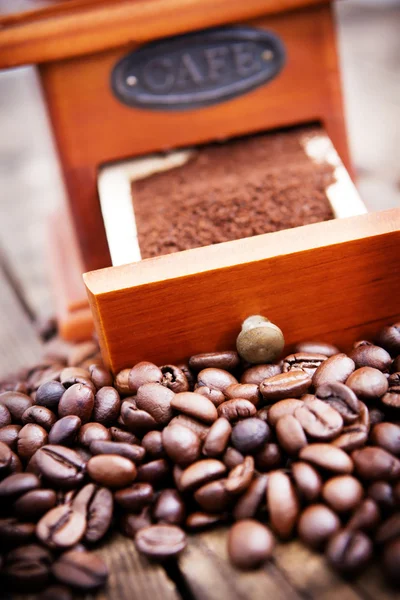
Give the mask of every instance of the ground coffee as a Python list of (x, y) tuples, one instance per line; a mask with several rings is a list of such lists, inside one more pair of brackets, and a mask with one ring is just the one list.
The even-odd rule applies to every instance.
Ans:
[(247, 137), (223, 143), (217, 143), (198, 148), (188, 162), (182, 166), (132, 182), (132, 194), (139, 242), (142, 258), (147, 258), (183, 250), (290, 228), (306, 224), (332, 219), (334, 215), (326, 195), (326, 189), (333, 181), (333, 167), (326, 163), (317, 163), (307, 156), (302, 144), (305, 135), (323, 133), (319, 127), (304, 127)]

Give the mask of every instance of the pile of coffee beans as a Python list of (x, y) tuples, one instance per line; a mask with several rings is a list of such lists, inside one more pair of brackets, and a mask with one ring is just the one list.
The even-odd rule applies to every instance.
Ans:
[(133, 540), (138, 550), (155, 561), (174, 557), (184, 550), (189, 533), (222, 523), (233, 523), (228, 536), (228, 553), (233, 564), (242, 569), (257, 568), (272, 556), (276, 537), (285, 541), (297, 535), (307, 546), (325, 553), (329, 565), (348, 576), (362, 571), (375, 556), (380, 562), (388, 581), (400, 585), (400, 323), (382, 328), (374, 342), (357, 341), (347, 355), (328, 343), (308, 342), (298, 343), (291, 354), (272, 364), (249, 365), (233, 351), (194, 355), (184, 364), (159, 366), (144, 361), (113, 376), (103, 365), (95, 343), (87, 342), (58, 353), (54, 344), (50, 359), (19, 377), (0, 384), (0, 524), (2, 585), (14, 590), (42, 591), (42, 598), (71, 598), (71, 589), (92, 590), (105, 585), (108, 575), (105, 563), (92, 551), (114, 527)]

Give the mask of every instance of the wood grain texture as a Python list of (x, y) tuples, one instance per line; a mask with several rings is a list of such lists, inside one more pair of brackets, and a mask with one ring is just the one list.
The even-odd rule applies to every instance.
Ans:
[(244, 2), (233, 2), (226, 0), (127, 0), (110, 2), (72, 2), (60, 7), (45, 7), (38, 16), (28, 12), (25, 16), (10, 22), (10, 17), (0, 17), (0, 69), (24, 64), (48, 62), (91, 53), (99, 52), (133, 42), (137, 43), (194, 30), (255, 18), (261, 14), (271, 14), (322, 3), (324, 0), (250, 0)]
[(337, 344), (345, 350), (353, 340), (373, 335), (382, 325), (400, 319), (400, 283), (398, 259), (400, 244), (400, 209), (327, 222), (187, 251), (86, 274), (84, 278), (104, 358), (115, 372), (140, 360), (151, 360), (159, 364), (178, 362), (195, 353), (233, 348), (242, 320), (253, 313), (265, 315), (282, 328), (288, 345), (306, 339), (323, 339)]
[[(40, 72), (69, 195), (71, 210), (85, 267), (88, 271), (111, 265), (97, 192), (97, 170), (100, 165), (130, 157), (203, 143), (291, 125), (316, 121), (322, 122), (348, 170), (349, 164), (331, 7), (324, 5), (276, 15), (260, 17), (248, 24), (273, 31), (280, 37), (286, 48), (287, 60), (284, 68), (277, 78), (255, 90), (227, 102), (195, 110), (170, 112), (144, 110), (127, 106), (118, 101), (113, 94), (109, 83), (111, 71), (118, 60), (136, 47), (133, 43), (119, 49), (92, 56), (62, 61), (41, 66)], [(190, 2), (182, 4), (182, 19), (189, 18), (191, 6)], [(245, 6), (249, 3), (233, 3), (231, 8)], [(264, 2), (264, 12), (270, 5)], [(152, 37), (158, 37), (154, 28)], [(208, 14), (204, 6), (201, 12)], [(199, 20), (197, 27), (203, 26)]]

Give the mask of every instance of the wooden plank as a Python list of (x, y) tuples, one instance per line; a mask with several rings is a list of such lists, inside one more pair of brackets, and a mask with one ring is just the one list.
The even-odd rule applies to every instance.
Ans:
[(399, 295), (400, 287), (398, 256), (400, 241), (400, 209), (356, 216), (187, 251), (85, 274), (84, 277), (104, 358), (113, 370), (117, 371), (145, 358), (160, 364), (179, 361), (195, 353), (233, 348), (242, 321), (251, 314), (263, 314), (282, 328), (288, 345), (310, 338), (324, 339), (346, 349), (353, 341), (373, 334), (383, 325), (400, 319)]
[(286, 544), (281, 544), (277, 546), (274, 556), (277, 567), (282, 571), (292, 585), (301, 593), (306, 594), (307, 598), (319, 600), (359, 600), (365, 596), (357, 592), (354, 588), (327, 566), (324, 557), (311, 551), (299, 541), (294, 541)]
[(223, 599), (236, 600), (264, 600), (270, 598), (274, 600), (299, 600), (302, 596), (297, 594), (294, 590), (271, 563), (258, 571), (242, 572), (234, 568), (227, 559), (226, 541), (227, 529), (218, 529), (191, 536), (188, 547), (179, 559), (178, 564), (185, 581), (196, 600), (219, 600)]
[(24, 64), (48, 62), (89, 53), (93, 53), (135, 42), (142, 43), (149, 40), (182, 33), (193, 30), (251, 19), (263, 14), (270, 14), (291, 10), (309, 5), (321, 4), (324, 0), (250, 0), (244, 2), (233, 2), (227, 0), (145, 0), (97, 3), (92, 6), (85, 1), (80, 7), (76, 2), (69, 10), (67, 5), (64, 10), (43, 9), (43, 18), (36, 20), (28, 15), (25, 23), (21, 18), (21, 23), (7, 26), (7, 17), (0, 21), (0, 69)]

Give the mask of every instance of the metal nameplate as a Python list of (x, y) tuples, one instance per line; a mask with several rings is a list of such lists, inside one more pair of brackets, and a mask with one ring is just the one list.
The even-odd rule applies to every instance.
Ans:
[(223, 102), (241, 95), (262, 85), (276, 77), (283, 68), (285, 60), (285, 51), (282, 41), (273, 32), (246, 26), (233, 26), (208, 30), (166, 39), (143, 46), (120, 60), (113, 69), (111, 79), (112, 88), (116, 96), (124, 103), (130, 106), (153, 110), (177, 111), (197, 108)]

